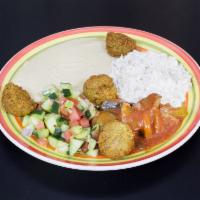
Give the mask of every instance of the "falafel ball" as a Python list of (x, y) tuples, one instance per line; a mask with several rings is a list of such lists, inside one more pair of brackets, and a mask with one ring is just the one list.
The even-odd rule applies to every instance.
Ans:
[(105, 124), (104, 128), (103, 126), (103, 131), (100, 133), (98, 142), (99, 146), (99, 149), (101, 154), (111, 158), (114, 159), (118, 159), (129, 154), (130, 154), (133, 149), (134, 145), (134, 134), (128, 124), (123, 123), (119, 121), (116, 120)]
[(112, 79), (112, 78), (107, 75), (103, 74), (99, 75), (95, 75), (91, 76), (88, 80), (87, 79), (83, 86), (83, 94), (93, 103), (97, 105), (100, 105), (106, 100), (116, 99), (117, 97), (117, 90)]
[(120, 57), (121, 55), (125, 55), (130, 52), (134, 50), (136, 47), (136, 41), (131, 38), (121, 33), (119, 33), (109, 32), (108, 34), (107, 32), (106, 43), (106, 47), (108, 54), (114, 57)]
[(101, 130), (105, 124), (112, 121), (116, 120), (116, 119), (115, 115), (110, 112), (106, 111), (100, 111), (97, 116), (94, 117), (92, 121), (92, 124), (99, 124), (100, 128)]
[(24, 90), (20, 87), (12, 83), (8, 83), (5, 87), (2, 94), (2, 104), (6, 112), (7, 112), (16, 116), (24, 116), (31, 113), (36, 107), (36, 104), (31, 98), (27, 91)]

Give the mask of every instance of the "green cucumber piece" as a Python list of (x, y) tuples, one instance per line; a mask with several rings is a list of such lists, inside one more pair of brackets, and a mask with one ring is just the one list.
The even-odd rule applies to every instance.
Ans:
[(74, 139), (74, 138), (70, 140), (70, 141), (69, 155), (71, 155), (71, 156), (75, 154), (80, 148), (83, 144), (84, 142), (85, 141)]
[(96, 146), (97, 143), (95, 139), (91, 138), (88, 140), (89, 143), (88, 147), (89, 151), (92, 150), (94, 150)]
[(63, 89), (62, 92), (65, 98), (66, 97), (71, 97), (72, 95), (72, 93), (70, 89)]
[(60, 127), (55, 127), (55, 129), (53, 135), (55, 137), (59, 139), (61, 137), (62, 131)]
[(57, 126), (57, 121), (60, 117), (60, 115), (53, 113), (49, 114), (47, 114), (44, 119), (45, 124), (46, 126), (49, 130), (51, 134), (54, 134), (55, 130), (55, 129)]
[(45, 99), (48, 98), (53, 99), (57, 99), (58, 98), (58, 94), (59, 92), (57, 88), (55, 87), (57, 86), (52, 85), (54, 86), (52, 86), (44, 91), (43, 90), (43, 95)]
[(98, 150), (96, 149), (92, 150), (89, 150), (86, 154), (89, 156), (96, 157), (98, 154)]
[(42, 110), (36, 110), (31, 113), (32, 114), (36, 114), (43, 115), (44, 113), (44, 111)]
[(82, 131), (79, 133), (74, 134), (74, 137), (77, 139), (84, 140), (88, 138), (88, 135), (90, 135), (90, 128), (82, 128)]
[(69, 128), (70, 127), (66, 124), (62, 124), (61, 127), (62, 132), (64, 132), (68, 130)]
[(51, 108), (51, 112), (54, 113), (58, 113), (59, 109), (59, 103), (55, 101), (54, 101)]
[(78, 106), (77, 106), (81, 112), (85, 112), (88, 108), (89, 104), (88, 106), (88, 102), (80, 97), (77, 98), (77, 99), (79, 102)]
[(69, 150), (69, 144), (67, 144), (67, 143), (60, 140), (57, 142), (56, 149), (59, 153), (67, 153)]
[(90, 104), (89, 109), (90, 113), (90, 117), (87, 119), (92, 119), (96, 114), (96, 109), (94, 105), (92, 104)]
[(73, 126), (71, 129), (72, 132), (76, 135), (76, 134), (80, 134), (81, 133), (83, 129), (82, 126), (76, 125), (78, 126)]
[(96, 125), (92, 126), (91, 133), (96, 132), (97, 132), (101, 129), (100, 128), (99, 124), (94, 124)]
[(58, 98), (58, 96), (55, 92), (53, 93), (48, 96), (50, 98), (48, 99), (53, 99), (54, 100)]
[(40, 122), (44, 120), (41, 120), (40, 116), (39, 118), (37, 114), (32, 114), (30, 117), (29, 122), (35, 126)]
[(91, 114), (90, 110), (86, 110), (85, 113), (85, 117), (89, 119), (90, 119), (92, 115)]
[(66, 89), (72, 90), (72, 85), (69, 83), (65, 83), (61, 82), (60, 84), (60, 88), (61, 90)]
[(51, 99), (47, 99), (47, 100), (43, 102), (41, 106), (43, 110), (48, 111), (46, 112), (50, 112), (52, 108), (53, 101)]
[(42, 129), (35, 131), (34, 135), (35, 134), (38, 138), (45, 138), (49, 136), (49, 130), (47, 129)]
[(64, 124), (67, 125), (68, 125), (68, 121), (65, 119), (61, 117), (57, 119), (57, 123), (58, 127), (59, 127)]
[(22, 122), (22, 126), (24, 127), (28, 125), (30, 121), (30, 117), (31, 116), (27, 115), (25, 117), (24, 115)]
[(52, 136), (49, 136), (48, 139), (48, 141), (50, 145), (51, 146), (55, 148), (57, 147), (57, 144), (59, 140)]

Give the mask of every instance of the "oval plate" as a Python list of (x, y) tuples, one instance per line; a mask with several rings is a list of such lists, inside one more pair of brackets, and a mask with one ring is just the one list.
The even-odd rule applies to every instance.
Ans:
[(126, 34), (135, 39), (140, 47), (147, 49), (154, 49), (161, 52), (164, 52), (175, 57), (186, 69), (192, 76), (192, 88), (188, 95), (188, 114), (179, 130), (168, 140), (146, 151), (141, 151), (127, 156), (120, 160), (113, 160), (99, 156), (97, 158), (76, 156), (70, 157), (64, 156), (55, 152), (50, 149), (38, 145), (34, 140), (23, 137), (20, 133), (21, 127), (20, 119), (6, 113), (1, 106), (0, 121), (0, 127), (4, 135), (13, 143), (18, 147), (27, 153), (39, 159), (49, 163), (68, 168), (83, 170), (101, 171), (112, 170), (116, 170), (139, 166), (146, 164), (161, 158), (176, 150), (178, 148), (191, 138), (198, 128), (200, 124), (199, 120), (200, 118), (200, 74), (199, 67), (192, 57), (181, 48), (173, 43), (159, 36), (146, 32), (129, 28), (115, 27), (85, 27), (87, 28), (82, 28), (64, 31), (43, 38), (31, 44), (23, 49), (10, 59), (0, 72), (0, 84), (2, 88), (14, 77), (17, 71), (24, 62), (45, 49), (52, 47), (52, 46), (72, 39), (89, 37), (93, 38), (100, 37), (106, 37), (106, 33), (111, 31), (114, 32), (120, 32)]

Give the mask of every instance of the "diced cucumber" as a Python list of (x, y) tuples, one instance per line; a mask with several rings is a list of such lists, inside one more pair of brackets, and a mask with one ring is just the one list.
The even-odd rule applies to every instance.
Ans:
[(60, 115), (53, 113), (49, 114), (48, 113), (45, 117), (44, 121), (47, 128), (49, 129), (50, 133), (52, 133), (52, 135), (55, 131), (55, 127), (57, 127), (57, 119), (61, 118), (60, 117)]
[(59, 109), (59, 103), (55, 101), (52, 103), (51, 110), (51, 112), (54, 113), (58, 113)]
[(59, 92), (57, 88), (55, 87), (57, 86), (52, 85), (54, 86), (52, 86), (44, 91), (43, 94), (44, 97), (46, 98), (47, 97), (51, 99), (57, 99), (58, 98), (58, 94)]
[(83, 129), (82, 126), (76, 125), (78, 126), (73, 126), (71, 129), (71, 131), (75, 134), (80, 134), (81, 133)]
[(59, 139), (61, 137), (62, 131), (60, 127), (55, 127), (55, 132), (54, 130), (53, 136)]
[(42, 109), (48, 112), (50, 112), (52, 107), (53, 101), (50, 99), (46, 99), (48, 100), (44, 101), (42, 105), (41, 104)]
[(97, 132), (101, 129), (100, 128), (99, 124), (94, 124), (96, 125), (92, 126), (91, 133), (96, 132)]
[(61, 82), (60, 84), (60, 88), (61, 90), (66, 89), (72, 90), (72, 85), (69, 83), (65, 83)]
[(89, 119), (93, 118), (96, 114), (96, 109), (94, 105), (92, 104), (90, 104), (89, 109), (91, 115), (90, 115)]
[(69, 128), (70, 127), (66, 124), (62, 124), (61, 127), (62, 132), (64, 132), (68, 130)]
[(96, 146), (97, 143), (95, 139), (91, 138), (87, 141), (89, 142), (88, 149), (90, 150), (94, 150)]
[(50, 145), (51, 146), (55, 148), (57, 147), (57, 144), (59, 140), (52, 136), (49, 136), (48, 139), (48, 141)]
[(85, 117), (89, 119), (90, 119), (92, 115), (91, 114), (90, 110), (86, 110), (85, 113)]
[(24, 115), (22, 122), (22, 126), (24, 127), (28, 125), (30, 121), (30, 117), (31, 116), (27, 115), (25, 117)]
[(54, 100), (58, 98), (58, 95), (55, 93), (53, 93), (48, 96), (50, 99), (54, 99)]
[(42, 121), (41, 118), (42, 117), (36, 114), (32, 114), (30, 117), (29, 122), (30, 123), (34, 125), (35, 126), (40, 122)]
[(85, 112), (88, 108), (89, 104), (88, 104), (87, 100), (85, 100), (80, 97), (78, 97), (77, 100), (79, 101), (78, 108), (79, 108), (81, 112)]
[(70, 89), (63, 89), (62, 92), (65, 98), (66, 97), (71, 97), (72, 95), (72, 93)]
[(59, 153), (67, 153), (69, 149), (69, 144), (67, 144), (67, 143), (60, 140), (57, 142), (56, 149)]
[(65, 107), (70, 109), (74, 106), (74, 102), (73, 102), (69, 100), (67, 100), (64, 105), (65, 105)]
[(43, 115), (42, 114), (44, 115), (45, 114), (43, 110), (36, 110), (31, 113), (33, 114)]
[(33, 117), (40, 119), (38, 120), (43, 120), (45, 115), (45, 112), (43, 111), (38, 113), (34, 113), (30, 116), (35, 116)]
[(65, 119), (61, 117), (58, 119), (57, 118), (57, 123), (58, 127), (62, 126), (63, 124), (67, 125), (68, 123), (69, 122)]
[(74, 134), (74, 136), (76, 139), (80, 139), (83, 140), (87, 139), (88, 135), (90, 135), (90, 128), (82, 128), (82, 131), (79, 133)]
[(36, 133), (34, 134), (36, 134), (38, 138), (45, 138), (49, 136), (49, 130), (47, 129), (42, 129), (35, 131)]
[(92, 150), (89, 150), (86, 154), (89, 156), (96, 157), (98, 154), (98, 150), (96, 149)]
[(70, 144), (69, 153), (71, 156), (75, 154), (80, 148), (83, 144), (84, 142), (85, 141), (74, 139), (74, 138), (70, 140)]

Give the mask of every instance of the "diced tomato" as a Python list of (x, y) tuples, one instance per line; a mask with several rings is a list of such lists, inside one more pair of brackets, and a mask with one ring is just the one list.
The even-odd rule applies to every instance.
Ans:
[(90, 125), (89, 120), (85, 118), (82, 118), (80, 121), (80, 125), (85, 128), (89, 127)]
[(69, 130), (68, 130), (64, 133), (64, 137), (66, 141), (66, 142), (70, 142), (70, 138), (72, 137), (72, 132)]
[(62, 105), (60, 111), (61, 114), (63, 118), (68, 119), (70, 115), (69, 111), (66, 109), (64, 105)]
[(66, 98), (69, 100), (73, 102), (76, 107), (79, 103), (80, 102), (76, 99), (72, 98)]
[(60, 105), (63, 105), (67, 100), (67, 98), (63, 97), (62, 96), (59, 100)]
[(71, 110), (71, 114), (70, 112), (69, 118), (71, 122), (78, 121), (80, 120), (81, 116), (81, 112), (75, 107), (74, 106)]
[(40, 122), (36, 124), (36, 129), (39, 130), (45, 128), (44, 123), (45, 122), (41, 121)]
[(80, 125), (80, 121), (71, 121), (69, 122), (71, 127), (74, 126)]
[(38, 139), (37, 140), (38, 144), (42, 145), (43, 146), (47, 146), (48, 142), (49, 141), (45, 138), (40, 138)]

